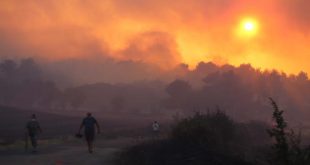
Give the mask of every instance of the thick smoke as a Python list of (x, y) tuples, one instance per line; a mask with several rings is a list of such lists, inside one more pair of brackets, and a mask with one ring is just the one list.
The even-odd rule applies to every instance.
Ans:
[[(243, 63), (250, 63), (256, 67), (272, 69), (275, 65), (278, 70), (297, 74), (300, 70), (310, 71), (309, 66), (306, 62), (309, 54), (308, 44), (310, 39), (307, 32), (309, 20), (308, 10), (309, 6), (307, 0), (298, 0), (294, 1), (284, 0), (269, 1), (265, 0), (254, 0), (246, 1), (236, 0), (232, 1), (224, 0), (208, 0), (190, 1), (184, 0), (176, 2), (160, 0), (143, 1), (139, 0), (131, 1), (124, 0), (92, 1), (85, 1), (69, 0), (64, 2), (52, 1), (39, 1), (35, 0), (23, 1), (0, 1), (0, 33), (1, 39), (0, 43), (1, 57), (16, 58), (34, 57), (49, 61), (59, 61), (71, 59), (87, 60), (96, 57), (111, 58), (115, 60), (126, 60), (154, 64), (165, 69), (174, 67), (180, 62), (189, 64), (192, 69), (199, 61), (214, 61), (220, 63), (229, 63), (237, 66)], [(234, 32), (241, 20), (246, 17), (252, 17), (259, 22), (259, 34), (251, 40), (245, 40), (236, 36)]]
[[(273, 97), (285, 111), (288, 119), (295, 124), (308, 120), (310, 104), (308, 103), (310, 91), (310, 80), (305, 72), (301, 72), (297, 75), (290, 75), (274, 70), (262, 70), (254, 68), (248, 64), (237, 67), (230, 65), (218, 66), (212, 63), (201, 62), (194, 70), (189, 70), (187, 65), (181, 65), (170, 71), (160, 71), (157, 67), (151, 68), (146, 64), (129, 61), (118, 62), (106, 59), (104, 63), (97, 63), (86, 61), (68, 61), (57, 65), (58, 70), (54, 70), (54, 74), (43, 65), (37, 63), (32, 59), (25, 59), (20, 61), (4, 60), (0, 62), (0, 86), (1, 90), (0, 99), (1, 105), (30, 109), (61, 112), (94, 111), (113, 114), (120, 113), (127, 115), (163, 115), (168, 118), (174, 115), (190, 115), (198, 111), (206, 112), (219, 107), (232, 117), (241, 121), (260, 120), (269, 122), (271, 110), (267, 99)], [(107, 83), (104, 78), (100, 80), (95, 77), (101, 74), (111, 82)], [(93, 79), (99, 81), (89, 82)]]

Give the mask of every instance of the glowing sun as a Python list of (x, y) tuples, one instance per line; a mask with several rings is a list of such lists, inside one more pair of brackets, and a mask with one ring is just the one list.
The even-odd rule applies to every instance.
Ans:
[(255, 24), (252, 22), (245, 22), (244, 25), (244, 30), (249, 31), (251, 31), (255, 29)]
[(240, 21), (239, 27), (237, 31), (238, 35), (243, 38), (245, 37), (246, 38), (252, 37), (256, 35), (257, 35), (258, 31), (258, 23), (255, 19), (249, 18), (245, 18)]

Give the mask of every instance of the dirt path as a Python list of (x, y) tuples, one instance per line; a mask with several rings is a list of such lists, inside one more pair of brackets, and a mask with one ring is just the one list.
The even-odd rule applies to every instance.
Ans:
[(111, 165), (111, 159), (114, 157), (115, 153), (119, 151), (128, 144), (130, 143), (130, 139), (117, 139), (113, 140), (100, 140), (96, 142), (96, 147), (94, 153), (90, 154), (87, 152), (86, 145), (81, 141), (77, 142), (73, 142), (58, 144), (45, 144), (40, 146), (39, 152), (34, 154), (30, 152), (26, 152), (21, 148), (10, 149), (10, 150), (0, 152), (0, 164), (7, 165)]

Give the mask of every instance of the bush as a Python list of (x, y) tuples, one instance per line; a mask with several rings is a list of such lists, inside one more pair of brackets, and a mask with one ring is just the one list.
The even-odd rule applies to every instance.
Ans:
[(226, 115), (225, 113), (218, 111), (219, 112), (206, 114), (196, 113), (193, 117), (186, 118), (177, 123), (171, 132), (171, 136), (169, 138), (162, 140), (148, 142), (130, 148), (120, 154), (117, 160), (117, 165), (194, 165), (249, 165), (250, 163), (244, 160), (242, 152), (235, 149), (239, 146), (243, 145), (243, 141), (239, 141), (236, 137), (236, 128), (237, 124)]
[[(117, 160), (117, 165), (251, 165), (310, 165), (310, 147), (301, 147), (300, 134), (296, 135), (293, 130), (289, 131), (285, 120), (283, 116), (284, 111), (280, 110), (278, 106), (274, 100), (270, 99), (274, 110), (273, 114), (273, 118), (276, 124), (268, 130), (266, 124), (258, 122), (242, 123), (237, 123), (232, 120), (224, 113), (220, 111), (213, 113), (204, 114), (198, 113), (191, 117), (186, 118), (178, 122), (172, 129), (170, 137), (164, 140), (155, 141), (149, 142), (132, 147), (121, 153)], [(272, 145), (271, 138), (275, 139)], [(268, 150), (269, 145), (273, 146)]]
[(215, 113), (203, 114), (197, 113), (192, 117), (190, 117), (179, 122), (175, 128), (173, 128), (171, 138), (175, 141), (181, 145), (187, 145), (191, 147), (195, 146), (199, 146), (199, 148), (203, 148), (209, 150), (224, 151), (228, 151), (232, 142), (235, 138), (235, 124), (224, 112), (218, 111)]
[(298, 135), (297, 136), (293, 130), (289, 131), (288, 132), (287, 124), (283, 116), (284, 111), (279, 109), (279, 108), (275, 101), (271, 98), (270, 99), (270, 100), (274, 110), (273, 114), (273, 118), (276, 124), (273, 128), (269, 129), (268, 132), (270, 136), (271, 137), (275, 139), (275, 142), (272, 147), (273, 152), (272, 159), (272, 164), (285, 165), (306, 165), (310, 164), (310, 148), (302, 148), (300, 144), (301, 144), (301, 139), (300, 134)]

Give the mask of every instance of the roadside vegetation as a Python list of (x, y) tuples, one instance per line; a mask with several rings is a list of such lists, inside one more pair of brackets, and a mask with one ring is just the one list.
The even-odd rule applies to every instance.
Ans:
[(115, 164), (120, 165), (201, 165), (294, 165), (301, 165), (310, 164), (310, 148), (306, 146), (302, 146), (300, 133), (296, 134), (293, 130), (289, 130), (288, 126), (283, 116), (284, 111), (280, 110), (278, 106), (274, 100), (270, 98), (271, 104), (273, 108), (273, 117), (274, 124), (270, 126), (260, 122), (256, 122), (242, 123), (236, 122), (219, 109), (212, 113), (197, 113), (190, 117), (185, 118), (177, 122), (173, 127), (168, 137), (152, 140), (130, 147), (116, 156)]

